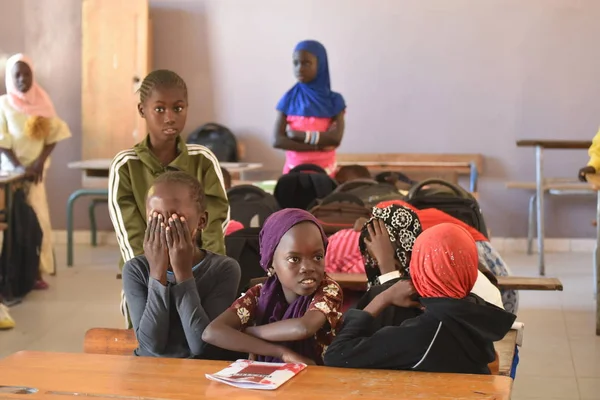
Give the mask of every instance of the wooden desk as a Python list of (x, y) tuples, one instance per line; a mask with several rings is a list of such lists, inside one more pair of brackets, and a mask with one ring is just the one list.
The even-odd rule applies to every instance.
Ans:
[(517, 335), (517, 330), (510, 330), (503, 339), (499, 341), (494, 343), (495, 350), (498, 354), (500, 375), (505, 376), (510, 376), (510, 374), (515, 354)]
[[(551, 291), (563, 291), (562, 283), (556, 278), (519, 277), (513, 276), (498, 276), (497, 279), (499, 289), (526, 290)], [(366, 291), (367, 287), (367, 279), (365, 274), (333, 273), (327, 274), (340, 285), (344, 289), (359, 291)]]
[(392, 170), (405, 172), (424, 171), (430, 172), (441, 171), (453, 171), (460, 175), (468, 175), (470, 179), (470, 186), (469, 191), (473, 193), (477, 193), (477, 188), (478, 176), (483, 172), (483, 156), (479, 154), (427, 154), (405, 153), (390, 153), (386, 154), (378, 153), (371, 154), (359, 153), (341, 153), (337, 155), (337, 164), (340, 166), (358, 164), (366, 167), (371, 170), (378, 171)]
[[(68, 163), (68, 168), (81, 170), (82, 174), (82, 184), (84, 188), (106, 188), (108, 184), (108, 180), (110, 165), (112, 161), (111, 159), (93, 159)], [(238, 176), (247, 171), (256, 170), (262, 168), (262, 163), (248, 163), (242, 162), (232, 163), (224, 162), (219, 165), (229, 171), (232, 177)]]
[[(67, 266), (72, 267), (74, 262), (73, 247), (73, 211), (75, 202), (78, 198), (88, 196), (94, 197), (90, 205), (89, 210), (91, 241), (92, 246), (96, 246), (96, 230), (95, 207), (98, 202), (107, 202), (108, 192), (108, 183), (109, 171), (112, 159), (92, 159), (68, 163), (68, 168), (80, 170), (82, 174), (82, 189), (78, 189), (70, 195), (67, 204)], [(219, 163), (222, 167), (227, 169), (233, 177), (238, 177), (245, 172), (262, 168), (262, 164), (258, 163), (249, 163), (239, 162), (237, 163)]]
[(538, 250), (539, 256), (538, 260), (539, 268), (539, 272), (542, 277), (545, 273), (544, 246), (544, 187), (545, 181), (543, 171), (543, 149), (589, 149), (591, 141), (554, 140), (523, 139), (516, 142), (517, 147), (534, 147), (536, 156), (536, 198), (537, 232)]
[(13, 400), (22, 399), (74, 400), (79, 397), (121, 400), (185, 400), (210, 399), (251, 400), (280, 398), (293, 400), (342, 398), (350, 400), (388, 399), (393, 398), (431, 400), (447, 399), (508, 400), (511, 395), (512, 379), (504, 376), (445, 374), (376, 370), (358, 370), (321, 367), (309, 367), (276, 391), (254, 391), (235, 388), (206, 379), (204, 374), (217, 372), (226, 366), (227, 362), (195, 360), (143, 358), (139, 357), (33, 352), (21, 352), (0, 360), (0, 384), (7, 386), (21, 386), (38, 388), (38, 393), (25, 395), (13, 394), (1, 394), (0, 398)]

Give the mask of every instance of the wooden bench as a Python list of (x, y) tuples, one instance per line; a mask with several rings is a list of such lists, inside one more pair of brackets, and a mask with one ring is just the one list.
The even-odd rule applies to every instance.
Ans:
[(91, 354), (120, 355), (126, 355), (131, 356), (136, 348), (139, 346), (133, 330), (127, 329), (92, 328), (86, 332), (84, 340), (84, 353)]
[(494, 343), (494, 347), (497, 354), (497, 358), (499, 362), (498, 368), (499, 370), (498, 374), (504, 376), (510, 376), (510, 374), (514, 360), (515, 355), (515, 351), (517, 343), (517, 330), (510, 330), (503, 339), (499, 341)]
[[(524, 290), (547, 291), (563, 291), (563, 286), (559, 278), (535, 277), (499, 276), (498, 276), (497, 278), (499, 290)], [(367, 290), (367, 279), (365, 274), (335, 273), (329, 273), (328, 275), (339, 284), (342, 289), (363, 292)], [(249, 280), (251, 286), (264, 282), (267, 277), (260, 277)]]
[(483, 156), (480, 154), (429, 154), (399, 153), (377, 154), (343, 153), (337, 155), (337, 164), (341, 166), (356, 164), (363, 165), (371, 170), (379, 172), (388, 170), (399, 171), (410, 174), (410, 172), (421, 172), (439, 173), (440, 171), (453, 172), (462, 176), (469, 176), (470, 180), (470, 192), (476, 193), (478, 176), (483, 172)]
[[(92, 328), (86, 332), (84, 340), (84, 353), (89, 354), (118, 355), (129, 356), (133, 355), (134, 350), (138, 347), (138, 342), (132, 329)], [(502, 359), (502, 355), (496, 347), (496, 360), (488, 365), (493, 375), (508, 375), (503, 373), (502, 367), (508, 362)], [(495, 342), (495, 347), (504, 342), (505, 341)], [(508, 370), (510, 373), (510, 365), (512, 365), (512, 358)]]
[(558, 278), (538, 277), (528, 277), (506, 276), (498, 276), (497, 279), (499, 288), (505, 290), (525, 290), (548, 291), (562, 291), (563, 287), (562, 283)]
[[(138, 345), (133, 330), (126, 329), (92, 328), (86, 332), (84, 343), (84, 353), (89, 354), (120, 355), (127, 356), (131, 356)], [(514, 345), (512, 352), (512, 357), (509, 361), (506, 357), (510, 356), (509, 347), (510, 343), (516, 341), (516, 332), (513, 339), (508, 338), (511, 332), (501, 341), (495, 343), (496, 355), (496, 360), (488, 365), (493, 375), (502, 375), (509, 376), (512, 363), (512, 358), (514, 358)]]
[[(563, 291), (563, 286), (559, 279), (555, 278), (524, 277), (508, 276), (498, 276), (497, 279), (499, 289), (506, 290), (526, 290), (549, 291)], [(367, 288), (367, 279), (365, 274), (332, 273), (328, 275), (337, 282), (342, 288), (357, 291), (365, 291)]]

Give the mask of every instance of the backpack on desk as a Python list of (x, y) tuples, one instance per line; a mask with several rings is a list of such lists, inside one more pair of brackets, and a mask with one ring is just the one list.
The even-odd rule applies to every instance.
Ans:
[(337, 187), (334, 193), (342, 193), (354, 196), (362, 201), (365, 206), (370, 209), (381, 202), (395, 200), (405, 200), (405, 197), (399, 193), (398, 189), (393, 184), (377, 182), (377, 181), (369, 179), (357, 179), (355, 180), (349, 181)]
[(270, 215), (279, 210), (279, 206), (274, 196), (266, 192), (257, 186), (251, 185), (241, 185), (230, 188), (227, 193), (230, 206), (231, 219), (239, 222), (246, 227), (261, 227)]
[(238, 289), (238, 293), (243, 293), (249, 288), (248, 286), (251, 279), (265, 276), (266, 274), (260, 265), (260, 256), (259, 235), (261, 228), (245, 228), (225, 237), (226, 255), (234, 259), (239, 263), (241, 270), (241, 277)]
[[(406, 201), (418, 209), (423, 209), (434, 208), (444, 212), (464, 222), (477, 230), (489, 239), (486, 225), (479, 205), (476, 199), (468, 192), (464, 189), (447, 181), (436, 179), (430, 179), (421, 182), (410, 189)], [(429, 186), (429, 190), (424, 188)]]
[(226, 127), (215, 123), (207, 123), (194, 130), (188, 137), (186, 142), (189, 144), (197, 144), (205, 146), (212, 151), (220, 162), (239, 162), (238, 145), (235, 135)]
[(362, 218), (370, 218), (371, 214), (371, 209), (365, 206), (362, 200), (351, 194), (345, 193), (333, 193), (320, 201), (315, 207), (313, 207), (310, 211), (319, 221), (327, 235), (333, 234), (344, 229), (352, 229), (357, 219)]
[(297, 208), (307, 210), (311, 209), (319, 199), (323, 199), (334, 191), (338, 184), (320, 167), (310, 164), (303, 164), (293, 169), (287, 174), (280, 177), (274, 191), (274, 195), (281, 209), (290, 208)]

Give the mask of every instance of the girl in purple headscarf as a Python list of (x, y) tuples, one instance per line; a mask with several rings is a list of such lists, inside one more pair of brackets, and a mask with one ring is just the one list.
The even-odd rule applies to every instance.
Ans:
[(324, 352), (334, 336), (341, 314), (339, 310), (343, 301), (342, 291), (337, 283), (324, 273), (324, 262), (327, 238), (316, 218), (306, 211), (298, 209), (285, 209), (271, 215), (264, 224), (260, 234), (261, 265), (268, 275), (266, 282), (252, 287), (227, 310), (212, 322), (203, 333), (203, 341), (225, 349), (257, 355), (260, 361), (281, 362), (300, 362), (322, 365)]

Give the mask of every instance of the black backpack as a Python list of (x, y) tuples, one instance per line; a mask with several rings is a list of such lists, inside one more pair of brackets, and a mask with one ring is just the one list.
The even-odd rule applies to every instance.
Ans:
[(235, 259), (239, 264), (241, 268), (241, 278), (237, 293), (244, 293), (248, 288), (251, 279), (265, 276), (266, 274), (260, 265), (260, 258), (259, 235), (261, 228), (244, 228), (225, 237), (226, 252), (228, 257)]
[(335, 192), (318, 202), (320, 203), (309, 211), (318, 219), (327, 235), (333, 234), (344, 229), (352, 229), (357, 219), (362, 218), (370, 218), (371, 214), (370, 208), (366, 207), (362, 201), (354, 195), (346, 193), (335, 193)]
[(274, 196), (266, 192), (257, 186), (251, 185), (241, 185), (230, 188), (227, 193), (230, 206), (231, 219), (240, 222), (246, 227), (261, 227), (267, 218), (279, 209), (277, 202)]
[(34, 210), (28, 205), (24, 189), (20, 188), (14, 192), (12, 202), (13, 206), (10, 218), (10, 225), (5, 233), (2, 248), (2, 254), (0, 258), (0, 294), (9, 302), (23, 297), (32, 290), (38, 277), (41, 247), (43, 234)]
[(280, 177), (273, 193), (281, 209), (290, 208), (298, 208), (308, 210), (313, 207), (318, 199), (324, 198), (333, 192), (338, 184), (330, 177), (326, 173), (323, 169), (315, 165), (309, 164), (303, 164), (293, 169), (287, 174)]
[(388, 183), (381, 183), (374, 180), (366, 179), (359, 179), (347, 182), (337, 187), (335, 193), (343, 193), (352, 195), (360, 199), (366, 207), (370, 209), (383, 201), (398, 200), (404, 200), (405, 198), (399, 193), (397, 188), (393, 185)]
[(395, 185), (399, 190), (403, 190), (407, 191), (414, 185), (418, 183), (406, 175), (400, 172), (396, 171), (385, 171), (380, 173), (375, 176), (375, 180), (380, 183), (386, 183)]
[(205, 146), (212, 151), (220, 162), (238, 162), (239, 160), (237, 140), (235, 136), (227, 127), (214, 123), (208, 123), (196, 129), (188, 136), (187, 141), (188, 144), (197, 144)]
[[(423, 209), (434, 208), (444, 212), (464, 222), (477, 230), (488, 239), (488, 231), (479, 205), (476, 199), (468, 192), (462, 188), (449, 182), (438, 179), (428, 179), (412, 187), (408, 194), (406, 201), (418, 209)], [(442, 190), (434, 188), (422, 189), (426, 186), (433, 186), (436, 185), (442, 186)]]

